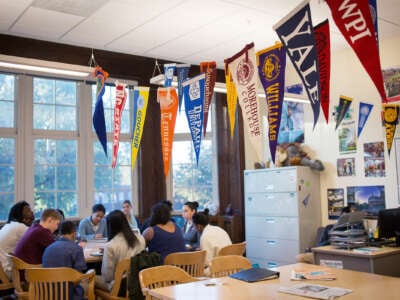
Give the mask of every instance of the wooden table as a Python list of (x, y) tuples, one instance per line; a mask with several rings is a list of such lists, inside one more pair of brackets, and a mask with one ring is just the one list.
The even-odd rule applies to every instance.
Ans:
[(86, 263), (94, 263), (101, 262), (102, 260), (102, 256), (94, 256), (91, 254), (95, 254), (100, 252), (104, 247), (106, 242), (105, 240), (95, 241), (90, 241), (90, 240), (85, 244), (84, 249), (84, 255)]
[[(399, 299), (400, 291), (400, 278), (385, 276), (369, 273), (365, 273), (348, 270), (330, 269), (332, 273), (336, 274), (337, 279), (330, 281), (317, 281), (313, 280), (303, 281), (290, 281), (290, 275), (292, 268), (306, 268), (317, 269), (321, 266), (298, 263), (291, 265), (283, 266), (276, 268), (281, 272), (280, 278), (253, 283), (249, 283), (233, 279), (229, 277), (224, 277), (216, 279), (211, 279), (150, 290), (149, 292), (153, 299), (168, 300), (176, 299), (207, 300), (226, 300), (279, 299), (285, 300), (302, 299), (311, 299), (303, 297), (291, 295), (278, 292), (279, 287), (284, 286), (291, 286), (300, 283), (309, 283), (337, 287), (348, 288), (354, 291), (353, 292), (340, 298), (344, 300), (352, 300)], [(215, 284), (209, 285), (210, 282)]]
[[(381, 247), (378, 251), (371, 253), (357, 253), (352, 250), (338, 249), (330, 245), (321, 247), (311, 248), (314, 255), (314, 260), (316, 264), (321, 264), (321, 260), (327, 260), (342, 266), (344, 269), (348, 269), (358, 271), (374, 273), (384, 275), (395, 276), (400, 277), (400, 247), (396, 248), (390, 247)], [(400, 300), (400, 295), (398, 297)]]

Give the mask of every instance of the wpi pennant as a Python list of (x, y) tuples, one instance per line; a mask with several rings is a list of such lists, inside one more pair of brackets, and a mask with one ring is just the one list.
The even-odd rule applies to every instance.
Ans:
[(104, 94), (105, 90), (105, 82), (108, 77), (108, 73), (101, 68), (100, 66), (96, 66), (94, 71), (94, 75), (96, 78), (96, 101), (95, 108), (92, 119), (94, 129), (107, 157), (107, 139), (105, 119), (104, 112), (103, 100), (102, 98)]
[(318, 120), (320, 109), (320, 89), (319, 70), (317, 53), (317, 49), (315, 45), (314, 30), (311, 19), (311, 12), (308, 4), (309, 0), (305, 0), (285, 17), (272, 27), (277, 33), (279, 37), (286, 49), (287, 53), (300, 77), (307, 92), (313, 112), (314, 118), (314, 129)]
[(172, 84), (173, 79), (174, 75), (174, 72), (176, 65), (175, 63), (172, 63), (168, 64), (164, 64), (164, 87), (170, 87)]
[(217, 72), (216, 65), (216, 61), (211, 61), (213, 62), (201, 62), (200, 65), (200, 71), (201, 73), (205, 73), (205, 86), (204, 107), (204, 115), (203, 120), (204, 136), (206, 136), (206, 130), (208, 119), (209, 107), (212, 100), (214, 88), (216, 80)]
[(238, 94), (229, 69), (227, 64), (225, 62), (225, 73), (227, 101), (228, 116), (230, 125), (230, 130), (231, 138), (233, 138), (235, 124), (235, 120), (237, 104)]
[(381, 70), (381, 66), (374, 28), (368, 1), (364, 0), (326, 0), (326, 2), (330, 8), (334, 20), (337, 26), (348, 43), (352, 47), (354, 51), (375, 85), (381, 97), (382, 102), (386, 102), (386, 96), (384, 88), (383, 78)]
[(271, 157), (274, 164), (278, 137), (280, 125), (283, 100), (284, 96), (286, 57), (285, 49), (281, 43), (277, 43), (276, 45), (260, 51), (256, 53), (259, 76), (265, 92), (268, 110), (268, 116), (269, 130), (268, 134)]
[(146, 115), (148, 103), (149, 91), (149, 87), (135, 87), (134, 94), (134, 118), (135, 122), (133, 128), (133, 134), (131, 146), (132, 160), (131, 165), (132, 163), (132, 169), (134, 169), (138, 151), (140, 146)]
[(185, 110), (189, 126), (191, 133), (193, 144), (196, 155), (196, 161), (198, 166), (199, 155), (202, 137), (203, 119), (204, 114), (205, 98), (205, 81), (206, 76), (204, 73), (188, 80), (183, 83), (184, 95), (185, 106)]
[(254, 50), (254, 43), (252, 43), (247, 45), (239, 52), (230, 58), (224, 60), (230, 70), (239, 96), (239, 101), (242, 111), (244, 125), (249, 136), (249, 139), (257, 155), (257, 160), (262, 161), (262, 129), (260, 121), (260, 112), (259, 103), (257, 98), (258, 76), (256, 66), (256, 62)]
[(183, 99), (183, 88), (182, 83), (188, 79), (188, 75), (190, 66), (189, 64), (178, 64), (177, 66), (176, 64), (177, 78), (178, 84), (178, 88), (179, 108), (179, 112), (181, 111), (181, 107)]
[(112, 168), (115, 168), (116, 164), (119, 146), (120, 138), (120, 134), (122, 115), (126, 101), (127, 97), (126, 90), (125, 91), (126, 84), (125, 84), (117, 82), (115, 83), (116, 89), (116, 97), (114, 111), (114, 123), (113, 146)]

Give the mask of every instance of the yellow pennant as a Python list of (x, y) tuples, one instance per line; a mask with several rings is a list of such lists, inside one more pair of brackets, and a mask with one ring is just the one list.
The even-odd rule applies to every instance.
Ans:
[(390, 156), (390, 153), (396, 128), (398, 122), (399, 114), (399, 104), (384, 104), (383, 107), (383, 118), (385, 129), (386, 139), (387, 143), (388, 153)]
[(231, 76), (228, 66), (226, 64), (225, 73), (226, 84), (227, 104), (228, 114), (230, 126), (231, 139), (233, 137), (235, 125), (235, 119), (237, 106), (237, 102), (238, 96), (236, 88)]

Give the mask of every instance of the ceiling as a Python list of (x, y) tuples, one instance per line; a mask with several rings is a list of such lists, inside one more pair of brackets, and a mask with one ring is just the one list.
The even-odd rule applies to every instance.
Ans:
[[(300, 0), (148, 0), (0, 0), (0, 32), (6, 34), (123, 53), (164, 59), (174, 62), (185, 62), (198, 65), (200, 61), (216, 60), (219, 67), (223, 67), (223, 60), (231, 56), (243, 48), (245, 44), (255, 41), (256, 51), (273, 45), (278, 38), (272, 27), (302, 1)], [(377, 0), (380, 40), (400, 35), (400, 0)], [(314, 26), (330, 16), (329, 7), (321, 0), (310, 0), (311, 12)], [(331, 42), (333, 50), (348, 47), (335, 25), (331, 21)]]

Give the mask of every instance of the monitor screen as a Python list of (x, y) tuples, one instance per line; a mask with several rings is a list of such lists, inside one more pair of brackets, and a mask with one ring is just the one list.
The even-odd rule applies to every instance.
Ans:
[(378, 222), (379, 238), (391, 238), (395, 237), (397, 242), (399, 241), (400, 233), (400, 208), (397, 208), (393, 209), (384, 209), (379, 211), (378, 218)]

